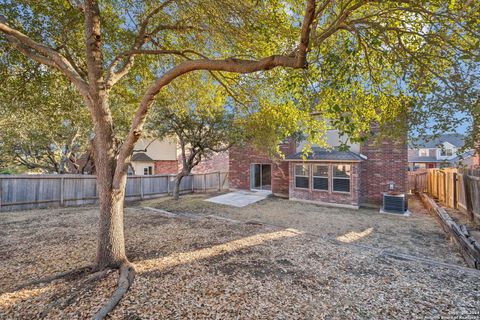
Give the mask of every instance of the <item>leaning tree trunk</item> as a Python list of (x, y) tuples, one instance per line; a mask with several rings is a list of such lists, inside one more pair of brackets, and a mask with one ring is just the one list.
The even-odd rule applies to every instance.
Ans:
[(177, 174), (175, 181), (175, 184), (173, 194), (173, 198), (174, 200), (178, 200), (179, 199), (180, 187), (181, 182), (184, 177), (189, 175), (191, 171), (191, 169), (186, 171), (183, 171), (183, 170)]
[(174, 200), (178, 200), (179, 198), (180, 187), (181, 181), (182, 180), (184, 176), (183, 172), (179, 172), (181, 173), (178, 173), (175, 179), (175, 184), (173, 194), (173, 198)]

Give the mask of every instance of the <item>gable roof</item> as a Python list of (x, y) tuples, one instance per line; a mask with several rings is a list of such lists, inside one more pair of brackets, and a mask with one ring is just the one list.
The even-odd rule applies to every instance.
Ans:
[(132, 155), (131, 161), (151, 162), (155, 161), (146, 154), (142, 152), (140, 152)]
[(449, 134), (442, 134), (436, 138), (430, 139), (415, 139), (409, 143), (409, 147), (414, 149), (419, 148), (436, 148), (441, 145), (445, 142), (451, 143), (454, 147), (459, 148), (463, 147), (465, 138), (462, 134), (453, 133)]
[[(310, 161), (349, 161), (356, 162), (364, 160), (360, 155), (351, 151), (347, 151), (329, 150), (323, 148), (313, 147), (312, 152), (308, 154), (305, 160)], [(304, 160), (302, 157), (302, 152), (299, 152), (286, 156), (285, 160), (289, 161), (296, 160)]]

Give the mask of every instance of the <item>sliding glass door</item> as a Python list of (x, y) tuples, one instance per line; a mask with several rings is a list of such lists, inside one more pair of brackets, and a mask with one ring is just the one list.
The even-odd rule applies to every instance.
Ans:
[(271, 164), (251, 164), (251, 169), (250, 173), (251, 179), (251, 189), (264, 190), (271, 190)]

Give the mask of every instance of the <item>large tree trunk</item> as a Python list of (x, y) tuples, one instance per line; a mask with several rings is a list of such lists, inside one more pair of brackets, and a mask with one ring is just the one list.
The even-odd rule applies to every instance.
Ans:
[(117, 268), (128, 261), (125, 252), (124, 229), (124, 203), (125, 185), (119, 190), (104, 188), (99, 189), (100, 207), (99, 228), (97, 253), (96, 262), (96, 267), (100, 270), (109, 267)]
[(123, 263), (128, 261), (125, 254), (124, 233), (123, 219), (124, 211), (124, 200), (126, 181), (126, 174), (120, 179), (117, 185), (114, 184), (114, 174), (116, 165), (121, 165), (116, 163), (113, 142), (113, 132), (111, 127), (106, 126), (101, 129), (97, 128), (96, 134), (103, 137), (96, 139), (95, 148), (96, 157), (95, 161), (98, 191), (99, 191), (99, 204), (100, 212), (99, 225), (98, 244), (96, 265), (99, 270), (108, 267), (118, 267)]
[(122, 171), (119, 177), (115, 177), (115, 171), (117, 166), (122, 166), (123, 164), (117, 163), (114, 139), (114, 135), (111, 115), (108, 111), (106, 97), (100, 97), (99, 101), (99, 105), (94, 108), (95, 112), (93, 117), (95, 129), (94, 149), (97, 184), (99, 195), (99, 207), (100, 211), (97, 255), (96, 262), (96, 267), (100, 270), (109, 267), (118, 268), (123, 264), (128, 262), (125, 251), (124, 234), (124, 200), (126, 181), (126, 172)]
[(175, 184), (173, 194), (173, 198), (174, 200), (178, 200), (179, 198), (180, 187), (181, 181), (185, 175), (183, 174), (185, 173), (182, 172), (178, 173), (175, 180)]

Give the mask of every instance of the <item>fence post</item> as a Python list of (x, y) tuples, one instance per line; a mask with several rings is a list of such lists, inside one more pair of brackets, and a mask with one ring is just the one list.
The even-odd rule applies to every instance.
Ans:
[(140, 195), (142, 200), (144, 199), (144, 195), (143, 184), (143, 176), (140, 176)]
[(221, 175), (219, 170), (218, 173), (218, 191), (221, 191)]
[(193, 194), (194, 192), (194, 178), (195, 176), (191, 174), (190, 176), (191, 178), (191, 190)]
[(414, 176), (415, 180), (413, 193), (418, 193), (418, 176), (420, 175), (416, 174)]
[(0, 211), (1, 213), (2, 201), (3, 185), (3, 180), (4, 179), (0, 178)]
[(205, 194), (207, 189), (206, 184), (206, 179), (207, 181), (206, 177), (206, 173), (204, 173), (204, 192)]
[(457, 184), (458, 176), (456, 172), (453, 172), (453, 208), (456, 209), (457, 209), (458, 205), (458, 191)]
[(60, 206), (64, 206), (64, 178), (63, 175), (60, 179)]
[(170, 193), (170, 176), (171, 175), (167, 174), (167, 195), (171, 194)]

